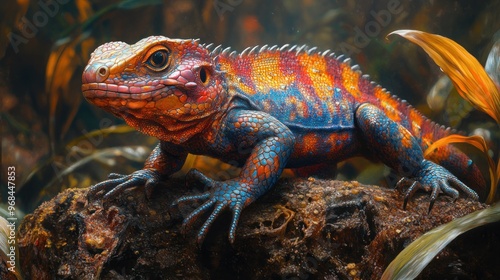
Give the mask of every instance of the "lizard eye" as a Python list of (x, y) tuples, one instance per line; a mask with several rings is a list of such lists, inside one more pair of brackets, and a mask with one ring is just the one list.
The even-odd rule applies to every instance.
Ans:
[(204, 68), (206, 67), (203, 67), (201, 68), (199, 73), (201, 82), (205, 85), (207, 84), (209, 78), (209, 74), (207, 70), (207, 69)]
[(168, 65), (169, 59), (169, 54), (167, 50), (163, 49), (154, 52), (149, 56), (146, 62), (146, 66), (150, 69), (154, 71), (161, 71), (165, 69)]

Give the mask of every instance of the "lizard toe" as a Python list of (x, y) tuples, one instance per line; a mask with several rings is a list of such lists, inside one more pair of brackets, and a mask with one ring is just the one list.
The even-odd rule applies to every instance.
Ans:
[(131, 180), (128, 180), (114, 187), (109, 191), (101, 198), (104, 200), (109, 200), (114, 197), (121, 193), (127, 189), (133, 187), (137, 185), (135, 181)]
[(209, 192), (205, 192), (205, 193), (198, 195), (183, 196), (179, 198), (172, 203), (172, 206), (174, 206), (178, 205), (182, 203), (194, 202), (202, 200), (206, 200), (206, 199), (210, 198), (211, 193)]
[(183, 233), (186, 233), (199, 218), (199, 217), (213, 207), (213, 205), (217, 202), (213, 199), (210, 199), (197, 208), (186, 217), (183, 222), (181, 228)]
[(407, 190), (406, 190), (404, 198), (403, 209), (406, 210), (406, 207), (409, 200), (414, 194), (417, 190), (422, 188), (422, 185), (417, 181), (413, 181)]
[(147, 180), (145, 184), (145, 191), (146, 197), (149, 201), (150, 200), (155, 186), (159, 183), (159, 178), (155, 177), (152, 177)]
[(228, 236), (230, 244), (234, 244), (235, 237), (237, 225), (242, 211), (243, 207), (239, 202), (234, 208), (232, 212), (233, 212), (232, 220), (230, 225), (229, 236)]
[(450, 180), (449, 181), (456, 187), (461, 190), (465, 193), (471, 198), (477, 201), (479, 200), (479, 196), (477, 193), (462, 182), (456, 178), (450, 178)]
[(220, 214), (227, 206), (227, 204), (221, 203), (217, 203), (213, 211), (202, 226), (199, 231), (197, 237), (197, 243), (200, 247), (206, 237), (207, 234), (209, 229), (215, 220)]
[(447, 181), (443, 180), (439, 180), (438, 182), (439, 184), (440, 190), (445, 194), (451, 197), (454, 202), (459, 196), (459, 191), (451, 187)]
[(428, 210), (428, 212), (429, 214), (432, 209), (434, 204), (440, 192), (440, 186), (439, 188), (440, 182), (441, 181), (436, 181), (431, 184), (431, 186), (432, 190), (430, 198), (430, 202)]
[(200, 185), (204, 187), (206, 189), (211, 187), (215, 184), (214, 180), (208, 177), (198, 170), (196, 169), (191, 169), (186, 175), (186, 184), (189, 185)]
[(124, 178), (118, 178), (114, 179), (111, 179), (98, 183), (93, 186), (91, 186), (86, 197), (90, 200), (94, 199), (97, 195), (98, 193), (102, 192), (106, 193), (113, 188), (118, 185), (126, 181), (128, 179)]

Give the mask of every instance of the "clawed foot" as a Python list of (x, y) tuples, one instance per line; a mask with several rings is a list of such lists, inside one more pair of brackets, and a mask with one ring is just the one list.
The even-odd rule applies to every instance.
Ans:
[(213, 209), (210, 215), (200, 229), (197, 236), (197, 244), (202, 244), (207, 234), (210, 227), (223, 210), (230, 209), (232, 213), (232, 218), (229, 231), (229, 240), (232, 244), (235, 239), (235, 233), (239, 218), (244, 207), (253, 200), (248, 187), (243, 183), (234, 180), (222, 181), (216, 181), (209, 178), (200, 172), (193, 169), (187, 175), (187, 181), (195, 180), (206, 186), (209, 190), (200, 195), (184, 196), (176, 200), (173, 205), (184, 203), (189, 203), (199, 201), (204, 203), (196, 209), (188, 216), (184, 220), (181, 231), (185, 232), (191, 228), (194, 223), (198, 220), (201, 215)]
[(89, 200), (93, 199), (99, 192), (105, 192), (102, 198), (104, 201), (113, 197), (127, 189), (132, 187), (144, 185), (145, 187), (146, 196), (149, 200), (154, 187), (159, 182), (160, 178), (160, 174), (156, 170), (152, 169), (143, 169), (132, 173), (128, 175), (124, 175), (112, 173), (108, 176), (108, 180), (99, 183), (91, 187), (88, 193)]
[(439, 193), (443, 193), (451, 197), (455, 200), (459, 197), (459, 193), (455, 188), (459, 189), (475, 200), (479, 200), (479, 197), (475, 191), (468, 187), (447, 170), (444, 168), (428, 160), (424, 160), (422, 163), (422, 168), (410, 179), (404, 177), (395, 185), (398, 188), (409, 186), (405, 193), (403, 208), (405, 210), (408, 201), (418, 189), (423, 189), (427, 191), (432, 191), (430, 200), (429, 211), (430, 212)]

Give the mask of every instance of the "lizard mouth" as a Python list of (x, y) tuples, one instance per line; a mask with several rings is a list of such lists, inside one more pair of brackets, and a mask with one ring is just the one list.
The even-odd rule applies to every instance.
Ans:
[(153, 101), (167, 96), (171, 94), (170, 90), (165, 90), (166, 85), (161, 85), (153, 86), (149, 85), (143, 86), (120, 86), (112, 84), (100, 83), (87, 83), (82, 85), (82, 92), (85, 98), (89, 99), (98, 98), (118, 98), (130, 100), (140, 100)]
[(83, 96), (91, 103), (110, 112), (126, 110), (140, 110), (144, 108), (148, 108), (150, 113), (156, 112), (165, 114), (172, 113), (184, 113), (190, 109), (190, 106), (185, 107), (188, 97), (184, 90), (173, 85), (157, 84), (141, 86), (136, 85), (132, 86), (101, 83), (84, 83), (82, 87)]

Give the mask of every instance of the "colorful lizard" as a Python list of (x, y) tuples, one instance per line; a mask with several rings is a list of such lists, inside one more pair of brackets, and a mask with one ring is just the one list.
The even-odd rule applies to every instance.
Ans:
[(151, 36), (131, 45), (121, 42), (106, 43), (95, 50), (83, 74), (82, 92), (88, 101), (125, 120), (129, 125), (146, 134), (157, 137), (160, 141), (147, 160), (143, 169), (128, 175), (110, 174), (109, 179), (93, 186), (89, 192), (90, 200), (103, 191), (105, 200), (131, 187), (144, 185), (148, 197), (157, 183), (180, 169), (188, 153), (208, 155), (243, 167), (238, 178), (218, 182), (193, 169), (186, 175), (202, 182), (209, 190), (199, 195), (181, 197), (175, 203), (203, 202), (183, 222), (184, 230), (190, 228), (201, 215), (213, 210), (197, 234), (199, 244), (203, 241), (209, 228), (222, 211), (230, 209), (232, 216), (228, 239), (233, 242), (238, 221), (242, 210), (273, 187), (285, 167), (298, 168), (321, 164), (334, 164), (350, 157), (360, 155), (380, 160), (403, 176), (397, 185), (409, 186), (405, 194), (404, 205), (416, 190), (422, 188), (431, 192), (430, 209), (440, 192), (456, 199), (459, 195), (458, 189), (477, 200), (478, 196), (474, 190), (484, 188), (485, 182), (480, 171), (465, 154), (450, 146), (439, 148), (425, 160), (422, 152), (435, 140), (450, 134), (450, 130), (437, 125), (427, 119), (406, 103), (392, 96), (384, 89), (372, 82), (354, 66), (327, 51), (319, 52), (314, 48), (291, 46), (255, 47), (238, 53), (201, 44), (196, 40), (171, 39), (161, 36)]

